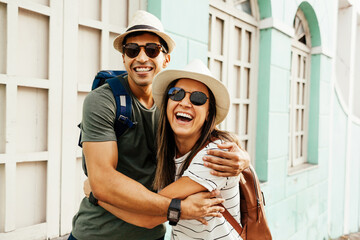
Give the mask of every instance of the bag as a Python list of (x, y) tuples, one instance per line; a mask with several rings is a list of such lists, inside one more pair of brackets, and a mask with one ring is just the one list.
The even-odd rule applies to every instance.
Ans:
[(241, 221), (242, 227), (240, 225), (225, 208), (223, 215), (226, 219), (234, 228), (244, 240), (271, 240), (272, 238), (270, 230), (266, 219), (264, 205), (265, 207), (265, 199), (263, 193), (260, 188), (260, 183), (254, 170), (251, 166), (243, 170), (241, 174), (244, 177), (240, 179), (239, 185), (240, 195)]
[[(103, 85), (103, 84), (108, 83), (112, 91), (116, 104), (116, 116), (114, 124), (114, 129), (118, 139), (127, 129), (132, 128), (137, 124), (131, 121), (132, 107), (131, 102), (131, 98), (130, 96), (121, 82), (119, 78), (123, 78), (127, 75), (127, 71), (99, 71), (93, 80), (92, 89), (93, 90)], [(87, 176), (87, 172), (85, 162), (83, 162), (83, 169), (86, 176)], [(81, 130), (78, 143), (78, 146), (82, 147), (81, 138)], [(79, 124), (78, 127), (81, 128), (81, 124)]]

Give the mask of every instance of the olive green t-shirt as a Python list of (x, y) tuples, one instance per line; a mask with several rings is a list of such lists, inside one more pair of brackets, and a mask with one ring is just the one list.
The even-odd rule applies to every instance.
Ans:
[[(132, 121), (137, 123), (135, 127), (127, 130), (117, 139), (114, 129), (114, 121), (116, 114), (116, 103), (109, 85), (106, 84), (89, 93), (84, 102), (83, 111), (83, 119), (81, 124), (82, 134), (82, 142), (90, 141), (92, 142), (113, 141), (117, 141), (118, 147), (118, 158), (117, 171), (118, 171), (139, 182), (152, 191), (151, 186), (154, 178), (156, 166), (156, 158), (155, 139), (159, 113), (155, 105), (150, 109), (145, 108), (131, 93), (126, 76), (125, 80), (121, 78), (120, 79), (130, 95), (132, 99)], [(165, 234), (165, 226), (162, 224), (152, 229), (141, 228), (128, 223), (116, 217), (101, 207), (92, 205), (87, 198), (84, 198), (81, 203), (79, 211), (73, 218), (73, 228), (72, 233), (74, 237), (80, 240), (84, 239), (88, 240), (93, 239), (157, 239), (161, 237)]]

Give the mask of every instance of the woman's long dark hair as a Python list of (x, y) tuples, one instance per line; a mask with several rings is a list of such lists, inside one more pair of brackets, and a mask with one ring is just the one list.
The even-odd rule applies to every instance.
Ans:
[[(163, 96), (163, 103), (161, 109), (157, 137), (157, 167), (154, 182), (154, 189), (159, 190), (174, 182), (176, 169), (174, 160), (176, 147), (173, 130), (171, 128), (167, 115), (168, 96), (167, 94), (170, 88), (174, 87), (178, 80), (173, 80), (168, 86)], [(180, 177), (188, 167), (193, 157), (204, 147), (206, 143), (219, 139), (226, 141), (236, 141), (235, 137), (231, 134), (227, 132), (216, 129), (215, 121), (216, 113), (216, 104), (214, 95), (208, 87), (209, 95), (209, 110), (208, 117), (205, 121), (201, 131), (201, 135), (194, 145), (184, 163), (180, 172)]]

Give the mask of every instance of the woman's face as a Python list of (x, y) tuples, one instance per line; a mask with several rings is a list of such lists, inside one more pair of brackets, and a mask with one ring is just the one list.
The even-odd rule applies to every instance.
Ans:
[(198, 106), (191, 103), (190, 98), (190, 93), (197, 91), (204, 93), (209, 99), (209, 94), (207, 87), (204, 84), (192, 79), (181, 79), (177, 81), (175, 87), (184, 89), (186, 93), (184, 98), (179, 101), (175, 101), (169, 98), (167, 108), (167, 117), (170, 125), (174, 133), (175, 138), (179, 137), (182, 138), (191, 138), (196, 140), (200, 137), (202, 128), (204, 123), (208, 116), (209, 104), (209, 100), (208, 98), (205, 104)]

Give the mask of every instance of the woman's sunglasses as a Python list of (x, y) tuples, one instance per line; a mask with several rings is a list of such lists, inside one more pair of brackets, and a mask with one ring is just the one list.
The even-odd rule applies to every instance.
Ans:
[(145, 52), (147, 56), (151, 58), (155, 58), (159, 55), (160, 51), (167, 53), (167, 52), (164, 47), (160, 44), (152, 43), (148, 43), (145, 45), (139, 45), (136, 43), (128, 43), (124, 45), (123, 46), (123, 51), (127, 56), (131, 58), (135, 58), (140, 53), (141, 47), (144, 47)]
[(190, 93), (190, 101), (193, 105), (200, 106), (206, 103), (206, 102), (208, 98), (205, 93), (199, 91), (189, 92), (188, 92), (181, 88), (176, 87), (172, 87), (168, 92), (168, 96), (171, 100), (176, 101), (180, 101), (185, 98), (186, 93)]

